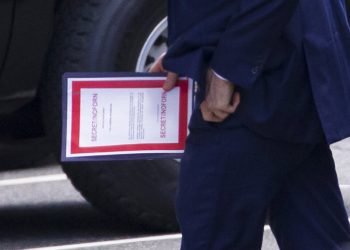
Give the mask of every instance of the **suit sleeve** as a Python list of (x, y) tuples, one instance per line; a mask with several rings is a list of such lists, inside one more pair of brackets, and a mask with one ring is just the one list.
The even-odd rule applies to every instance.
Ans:
[(244, 88), (249, 88), (260, 75), (269, 56), (273, 51), (274, 44), (281, 35), (288, 22), (295, 10), (298, 0), (242, 0), (238, 14), (233, 16), (228, 22), (224, 31), (220, 36), (218, 43), (213, 53), (210, 63), (210, 67), (221, 76), (228, 79), (235, 84)]

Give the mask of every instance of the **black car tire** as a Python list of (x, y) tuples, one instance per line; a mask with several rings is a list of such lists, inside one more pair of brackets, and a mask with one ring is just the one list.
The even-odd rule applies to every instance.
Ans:
[[(150, 32), (165, 16), (166, 11), (165, 0), (63, 0), (58, 7), (56, 25), (52, 43), (49, 52), (42, 89), (43, 105), (43, 113), (45, 117), (47, 130), (53, 141), (58, 156), (60, 151), (61, 125), (61, 77), (64, 72), (133, 71), (141, 49)], [(89, 201), (97, 208), (109, 214), (151, 229), (174, 231), (178, 229), (174, 209), (174, 201), (179, 168), (177, 161), (170, 159), (168, 160), (151, 160), (129, 161), (69, 163), (62, 163), (64, 170), (71, 180), (73, 184), (82, 194)]]

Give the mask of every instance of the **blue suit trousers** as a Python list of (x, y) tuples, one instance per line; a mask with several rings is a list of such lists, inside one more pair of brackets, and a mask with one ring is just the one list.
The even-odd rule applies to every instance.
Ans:
[(244, 127), (239, 127), (232, 129), (222, 129), (214, 126), (210, 129), (192, 129), (187, 141), (185, 153), (181, 163), (179, 186), (176, 204), (177, 216), (183, 236), (181, 250), (252, 250), (261, 249), (264, 227), (267, 220), (275, 236), (281, 250), (319, 250), (350, 249), (345, 247), (350, 241), (350, 231), (348, 219), (339, 187), (332, 154), (328, 145), (325, 141), (318, 144), (294, 144), (265, 138)]

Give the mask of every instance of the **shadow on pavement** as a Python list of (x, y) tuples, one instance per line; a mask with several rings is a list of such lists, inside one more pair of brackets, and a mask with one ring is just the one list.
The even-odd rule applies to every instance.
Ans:
[(114, 239), (149, 235), (153, 232), (146, 232), (140, 228), (125, 224), (114, 219), (114, 220), (98, 212), (86, 203), (63, 203), (59, 204), (47, 204), (0, 207), (0, 249), (21, 249), (31, 247), (35, 247), (85, 242), (109, 240)]

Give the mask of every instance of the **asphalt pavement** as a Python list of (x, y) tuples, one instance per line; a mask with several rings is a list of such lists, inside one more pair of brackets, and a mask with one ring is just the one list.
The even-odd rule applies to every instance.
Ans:
[[(165, 234), (146, 231), (124, 224), (119, 221), (114, 221), (92, 208), (72, 186), (58, 164), (49, 158), (35, 164), (34, 168), (27, 168), (23, 170), (15, 170), (0, 172), (0, 250), (33, 249), (37, 248), (46, 249), (102, 249), (125, 250), (175, 250), (179, 249), (181, 234)], [(350, 138), (342, 142), (332, 145), (332, 150), (336, 163), (340, 183), (347, 208), (350, 215)], [(278, 250), (277, 246), (270, 229), (266, 225), (264, 237), (263, 250)]]

